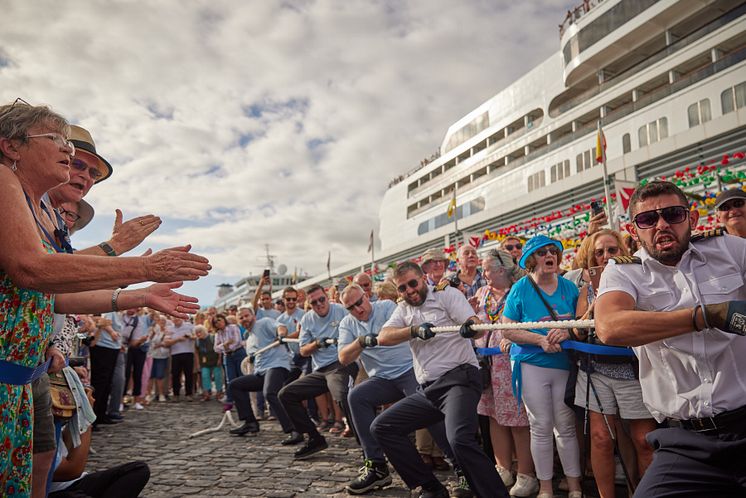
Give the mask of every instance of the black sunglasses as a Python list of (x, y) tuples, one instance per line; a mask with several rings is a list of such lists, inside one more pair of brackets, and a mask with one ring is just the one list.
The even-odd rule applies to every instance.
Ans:
[(733, 208), (742, 208), (746, 202), (744, 199), (734, 199), (734, 200), (726, 202), (719, 206), (717, 210), (721, 212), (726, 212)]
[(318, 298), (318, 299), (310, 301), (311, 306), (323, 305), (326, 301), (327, 300), (326, 296), (322, 296)]
[(514, 245), (512, 244), (507, 244), (503, 247), (508, 251), (512, 251), (514, 249), (520, 250), (523, 246), (519, 243)]
[(667, 224), (678, 224), (687, 220), (690, 212), (688, 206), (673, 206), (665, 208), (647, 211), (637, 214), (634, 218), (634, 224), (640, 229), (649, 229), (655, 227), (661, 217)]
[(284, 300), (287, 301), (293, 301), (293, 302), (297, 301), (297, 297), (285, 297)]
[(415, 289), (417, 288), (419, 284), (419, 280), (417, 279), (411, 279), (410, 281), (406, 282), (406, 284), (399, 285), (397, 288), (398, 292), (402, 293), (406, 292), (408, 286), (409, 288)]
[(543, 247), (539, 249), (536, 250), (535, 253), (537, 256), (542, 257), (546, 256), (548, 252), (558, 256), (561, 252), (557, 247), (553, 246), (548, 246), (550, 247)]
[(349, 306), (345, 307), (348, 312), (354, 311), (352, 310), (356, 308), (362, 306), (364, 295), (363, 295), (355, 302)]

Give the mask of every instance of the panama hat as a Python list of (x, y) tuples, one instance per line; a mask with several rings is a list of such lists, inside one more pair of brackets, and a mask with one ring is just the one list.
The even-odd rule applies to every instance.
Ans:
[(71, 140), (75, 147), (76, 151), (81, 150), (86, 152), (96, 157), (99, 160), (97, 166), (102, 175), (95, 183), (98, 183), (108, 178), (112, 174), (113, 170), (109, 162), (97, 153), (95, 144), (90, 133), (82, 127), (75, 125), (71, 125), (71, 131), (69, 139)]

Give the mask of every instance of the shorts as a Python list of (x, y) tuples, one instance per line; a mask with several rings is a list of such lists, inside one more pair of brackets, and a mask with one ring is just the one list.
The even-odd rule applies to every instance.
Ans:
[(161, 379), (165, 378), (166, 370), (168, 362), (168, 358), (153, 358), (152, 366), (151, 369), (150, 378), (155, 379)]
[[(603, 413), (611, 415), (617, 415), (626, 420), (649, 419), (653, 418), (643, 402), (642, 397), (641, 386), (638, 380), (623, 380), (611, 378), (596, 372), (591, 375), (591, 380), (603, 408)], [(579, 370), (575, 390), (575, 406), (586, 407), (586, 397), (587, 377), (585, 371)], [(601, 409), (592, 388), (588, 398), (589, 409), (594, 412), (601, 413)]]
[(56, 439), (54, 422), (54, 418), (52, 412), (52, 401), (50, 390), (49, 378), (46, 373), (32, 383), (32, 391), (34, 410), (33, 433), (33, 453), (35, 454), (56, 450)]

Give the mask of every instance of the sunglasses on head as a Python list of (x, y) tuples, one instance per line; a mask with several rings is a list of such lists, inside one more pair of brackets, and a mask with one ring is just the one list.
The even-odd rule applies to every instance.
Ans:
[(508, 244), (504, 245), (504, 249), (508, 251), (511, 251), (515, 249), (518, 250), (522, 249), (523, 245), (520, 243), (516, 244)]
[(535, 254), (540, 257), (543, 257), (547, 255), (547, 253), (551, 253), (555, 255), (559, 255), (561, 251), (558, 248), (554, 246), (546, 246), (548, 247), (543, 247), (535, 251)]
[(634, 217), (634, 224), (640, 229), (649, 229), (656, 226), (661, 217), (664, 221), (669, 224), (678, 224), (687, 220), (689, 216), (689, 208), (686, 206), (672, 206), (665, 208), (647, 211), (639, 213)]
[(419, 283), (419, 279), (411, 279), (411, 280), (407, 282), (404, 284), (398, 286), (397, 289), (399, 293), (403, 293), (407, 291), (407, 287), (414, 289), (418, 288)]
[(354, 311), (352, 310), (356, 308), (362, 306), (364, 295), (363, 295), (355, 302), (348, 306), (346, 306), (346, 310), (349, 312)]
[(317, 299), (313, 300), (310, 301), (311, 306), (323, 305), (326, 301), (327, 300), (326, 296), (322, 296)]
[(744, 199), (734, 199), (734, 200), (726, 202), (716, 209), (721, 212), (726, 212), (733, 208), (742, 208), (746, 202)]

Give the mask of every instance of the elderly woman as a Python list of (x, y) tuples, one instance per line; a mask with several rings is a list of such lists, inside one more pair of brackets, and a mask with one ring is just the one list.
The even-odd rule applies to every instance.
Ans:
[[(537, 498), (551, 498), (553, 494), (552, 486), (553, 468), (553, 434), (556, 434), (557, 448), (568, 483), (571, 498), (581, 498), (580, 479), (579, 449), (576, 435), (573, 411), (563, 402), (570, 366), (568, 355), (561, 350), (560, 342), (569, 338), (568, 329), (533, 329), (529, 330), (506, 330), (502, 333), (506, 339), (518, 344), (540, 346), (541, 352), (523, 352), (514, 346), (510, 349), (513, 368), (514, 389), (518, 398), (525, 403), (531, 430), (531, 451), (540, 485), (540, 492)], [(578, 290), (576, 286), (558, 275), (560, 261), (563, 249), (561, 242), (539, 235), (528, 240), (518, 264), (530, 273), (513, 285), (507, 299), (502, 319), (504, 323), (546, 321), (568, 319), (573, 319), (578, 298)]]
[[(62, 231), (55, 225), (53, 212), (40, 200), (45, 192), (68, 181), (74, 147), (68, 138), (69, 127), (65, 119), (45, 107), (35, 107), (19, 101), (11, 105), (0, 106), (0, 209), (5, 214), (0, 236), (0, 359), (4, 364), (0, 372), (0, 411), (4, 420), (0, 431), (0, 495), (30, 496), (31, 488), (32, 381), (45, 371), (44, 356), (52, 331), (53, 313), (95, 313), (146, 305), (173, 314), (185, 316), (196, 308), (196, 300), (173, 292), (181, 280), (193, 280), (207, 274), (209, 267), (206, 259), (188, 252), (188, 247), (171, 249), (141, 258), (114, 258), (65, 254), (72, 250)], [(119, 286), (145, 281), (174, 282), (154, 285), (144, 289), (122, 291)]]
[[(589, 409), (591, 439), (591, 465), (601, 498), (613, 498), (615, 494), (615, 477), (614, 444), (609, 428), (616, 431), (618, 416), (629, 421), (630, 434), (637, 458), (638, 469), (640, 477), (652, 461), (653, 449), (645, 440), (646, 434), (656, 428), (655, 421), (643, 403), (641, 388), (637, 375), (638, 367), (634, 357), (624, 356), (604, 356), (582, 355), (575, 393), (575, 405)], [(586, 269), (601, 270), (612, 257), (629, 255), (620, 232), (604, 229), (593, 234), (587, 239), (588, 249), (586, 259), (581, 266)], [(581, 289), (577, 305), (577, 317), (592, 318), (592, 308), (597, 291), (593, 282), (598, 282), (599, 274)], [(589, 342), (598, 342), (592, 333)], [(580, 338), (585, 338), (585, 331), (579, 331)]]
[[(538, 491), (538, 483), (534, 475), (534, 467), (530, 451), (529, 421), (522, 405), (516, 410), (516, 401), (511, 389), (511, 371), (509, 358), (505, 355), (490, 356), (491, 386), (483, 392), (477, 410), (480, 415), (489, 417), (490, 435), (498, 472), (507, 488), (516, 483), (510, 490), (511, 496), (522, 497), (532, 495)], [(500, 320), (510, 288), (523, 274), (513, 260), (511, 254), (502, 250), (491, 250), (482, 261), (482, 268), (487, 284), (477, 291), (478, 317), (485, 323), (495, 323)], [(503, 333), (494, 329), (475, 341), (478, 347), (498, 348), (503, 340)], [(514, 448), (518, 460), (517, 479), (511, 473)]]

